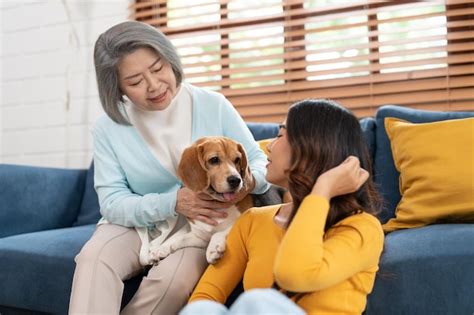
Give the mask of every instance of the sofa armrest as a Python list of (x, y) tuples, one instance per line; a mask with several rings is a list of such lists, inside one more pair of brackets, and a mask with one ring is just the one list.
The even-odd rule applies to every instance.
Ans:
[(77, 216), (81, 203), (87, 170), (63, 169), (27, 166), (0, 164), (0, 238), (19, 234), (71, 226)]

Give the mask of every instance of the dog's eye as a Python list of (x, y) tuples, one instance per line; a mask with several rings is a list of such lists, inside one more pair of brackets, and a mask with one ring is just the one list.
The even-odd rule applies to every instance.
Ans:
[(241, 160), (240, 158), (236, 158), (234, 162), (236, 164), (240, 164)]
[(208, 162), (212, 165), (220, 164), (219, 163), (220, 161), (218, 157), (213, 157), (209, 159)]

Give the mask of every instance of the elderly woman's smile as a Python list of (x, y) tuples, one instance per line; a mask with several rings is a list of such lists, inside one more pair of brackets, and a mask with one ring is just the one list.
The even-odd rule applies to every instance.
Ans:
[(126, 94), (135, 106), (142, 110), (153, 111), (166, 109), (170, 104), (178, 90), (175, 75), (170, 65), (163, 60), (158, 54), (151, 49), (147, 48), (139, 48), (131, 53), (124, 56), (118, 64), (120, 87), (123, 93)]

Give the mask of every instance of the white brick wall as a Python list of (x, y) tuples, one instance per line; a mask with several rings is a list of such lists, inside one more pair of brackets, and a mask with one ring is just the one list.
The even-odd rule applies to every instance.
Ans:
[(6, 163), (75, 168), (86, 168), (92, 159), (92, 143), (90, 128), (102, 111), (98, 97), (93, 66), (93, 46), (97, 36), (111, 26), (127, 19), (130, 0), (0, 0), (1, 19), (0, 34), (0, 76), (1, 82), (0, 101), (0, 163)]

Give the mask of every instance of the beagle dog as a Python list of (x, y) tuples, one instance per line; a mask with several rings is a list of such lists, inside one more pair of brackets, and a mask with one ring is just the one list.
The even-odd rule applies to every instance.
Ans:
[[(253, 190), (255, 183), (248, 164), (246, 153), (242, 145), (229, 138), (223, 137), (205, 137), (198, 140), (183, 152), (178, 168), (178, 176), (182, 181), (184, 185), (195, 192), (208, 194), (214, 200), (225, 202), (231, 202), (237, 199), (241, 200), (229, 208), (221, 210), (227, 212), (228, 216), (222, 219), (217, 219), (218, 225), (213, 226), (200, 221), (189, 220), (190, 230), (180, 230), (164, 241), (151, 241), (149, 248), (149, 255), (153, 261), (157, 262), (177, 250), (186, 247), (200, 247), (204, 249), (207, 245), (206, 256), (208, 263), (214, 263), (219, 260), (225, 251), (226, 237), (234, 223), (243, 211), (253, 206), (252, 197), (248, 193)], [(247, 195), (242, 199), (242, 194)]]

